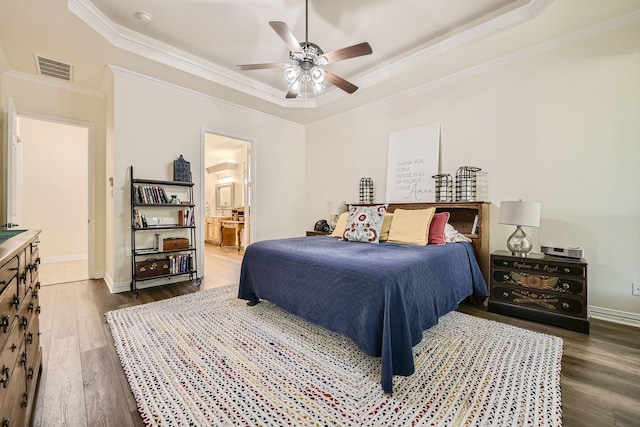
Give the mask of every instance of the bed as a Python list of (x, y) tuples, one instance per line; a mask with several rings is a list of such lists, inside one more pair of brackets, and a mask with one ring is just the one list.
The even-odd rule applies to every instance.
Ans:
[(486, 296), (487, 290), (482, 271), (477, 261), (479, 254), (476, 249), (484, 242), (487, 251), (485, 229), (472, 233), (473, 222), (488, 223), (488, 205), (479, 202), (467, 204), (443, 203), (400, 205), (389, 205), (389, 213), (401, 206), (405, 209), (419, 209), (426, 206), (450, 212), (450, 222), (477, 243), (462, 242), (422, 246), (382, 242), (375, 244), (346, 241), (326, 236), (317, 236), (279, 239), (256, 242), (247, 247), (242, 262), (238, 296), (253, 305), (261, 299), (270, 301), (285, 310), (330, 330), (347, 336), (366, 354), (381, 357), (381, 384), (385, 392), (392, 393), (392, 375), (410, 375), (414, 372), (413, 347), (422, 339), (422, 331), (436, 324), (439, 317), (457, 308), (460, 302), (471, 295)]

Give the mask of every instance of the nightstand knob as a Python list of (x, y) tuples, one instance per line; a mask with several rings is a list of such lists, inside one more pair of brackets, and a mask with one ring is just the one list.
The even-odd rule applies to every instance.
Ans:
[(562, 304), (562, 306), (564, 309), (568, 309), (569, 308), (569, 304), (565, 302), (565, 303)]
[(564, 289), (569, 289), (570, 285), (567, 283), (565, 281), (562, 285)]

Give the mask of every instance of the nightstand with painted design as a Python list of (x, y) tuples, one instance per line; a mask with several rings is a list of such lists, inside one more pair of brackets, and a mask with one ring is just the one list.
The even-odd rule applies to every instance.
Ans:
[(527, 257), (512, 256), (509, 251), (494, 251), (490, 257), (490, 294), (488, 306), (490, 312), (510, 315), (536, 321), (547, 323), (583, 333), (589, 333), (589, 322), (587, 306), (587, 263), (585, 259), (577, 259), (552, 257), (541, 254), (531, 254)]

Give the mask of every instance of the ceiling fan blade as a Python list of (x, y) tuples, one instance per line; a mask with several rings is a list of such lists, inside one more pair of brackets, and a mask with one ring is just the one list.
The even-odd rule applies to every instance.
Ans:
[(286, 97), (288, 99), (297, 98), (298, 96), (298, 92), (291, 89), (287, 92)]
[(322, 65), (356, 57), (361, 56), (367, 55), (372, 53), (372, 49), (368, 42), (365, 42), (347, 47), (326, 53), (318, 57), (318, 63)]
[(264, 63), (260, 64), (253, 64), (237, 65), (238, 68), (243, 71), (263, 69), (283, 68), (286, 66), (291, 65), (288, 63)]
[(328, 71), (324, 71), (326, 72), (325, 79), (327, 81), (338, 87), (346, 92), (350, 94), (354, 93), (358, 88), (357, 86), (346, 80), (340, 77), (335, 74)]
[(284, 42), (291, 52), (298, 53), (302, 53), (303, 49), (291, 30), (285, 22), (277, 21), (270, 21), (269, 24)]

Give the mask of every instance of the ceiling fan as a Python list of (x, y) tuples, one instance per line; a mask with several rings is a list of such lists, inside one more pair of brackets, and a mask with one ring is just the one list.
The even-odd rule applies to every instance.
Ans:
[(316, 44), (308, 41), (308, 0), (305, 1), (305, 41), (300, 43), (285, 22), (277, 21), (270, 21), (269, 24), (284, 42), (290, 51), (290, 62), (238, 65), (241, 71), (277, 68), (284, 68), (284, 75), (289, 87), (286, 98), (297, 98), (303, 89), (307, 89), (307, 85), (311, 85), (314, 95), (322, 90), (325, 80), (350, 94), (359, 89), (356, 85), (321, 67), (331, 63), (356, 57), (371, 54), (372, 49), (368, 42), (361, 43), (326, 53)]

